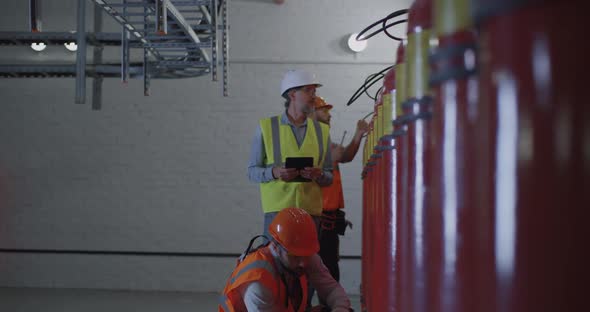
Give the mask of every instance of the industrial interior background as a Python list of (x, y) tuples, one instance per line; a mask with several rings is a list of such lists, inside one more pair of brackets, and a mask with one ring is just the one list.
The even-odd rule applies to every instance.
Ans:
[[(352, 134), (357, 121), (371, 112), (372, 131), (355, 161), (341, 166), (347, 216), (354, 225), (341, 240), (341, 284), (355, 299), (355, 309), (366, 311), (532, 311), (579, 310), (582, 300), (576, 284), (583, 282), (577, 268), (581, 268), (582, 207), (588, 207), (587, 180), (590, 174), (590, 122), (588, 105), (584, 106), (583, 77), (588, 69), (588, 47), (568, 48), (575, 38), (583, 38), (582, 1), (386, 0), (357, 1), (347, 0), (183, 0), (43, 0), (17, 1), (1, 0), (0, 27), (0, 310), (66, 310), (59, 302), (75, 296), (42, 292), (54, 289), (113, 291), (144, 291), (188, 293), (181, 301), (202, 294), (219, 292), (249, 238), (261, 232), (262, 224), (258, 185), (247, 181), (246, 170), (251, 140), (259, 118), (282, 113), (284, 103), (278, 91), (281, 78), (287, 69), (303, 69), (316, 73), (323, 85), (317, 93), (334, 105), (331, 138), (338, 142), (345, 131)], [(367, 49), (353, 53), (346, 44), (349, 36), (384, 18), (374, 29), (402, 18), (409, 20), (388, 29), (401, 43), (381, 33), (369, 39)], [(381, 72), (368, 93), (380, 92), (375, 101), (363, 95), (351, 104), (349, 100), (371, 74)], [(53, 307), (31, 304), (41, 297), (54, 303)], [(163, 300), (144, 310), (173, 307)], [(31, 43), (46, 43), (43, 51), (33, 51)], [(137, 308), (119, 301), (119, 311)], [(63, 45), (77, 42), (77, 50), (71, 51)], [(92, 293), (94, 300), (102, 302), (102, 293)], [(195, 308), (177, 303), (178, 310)], [(215, 307), (215, 294), (207, 305)]]

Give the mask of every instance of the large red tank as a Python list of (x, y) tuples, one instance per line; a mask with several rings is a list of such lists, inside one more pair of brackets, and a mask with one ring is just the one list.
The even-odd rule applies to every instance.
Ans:
[(368, 229), (367, 220), (367, 212), (369, 201), (369, 193), (370, 189), (369, 178), (369, 168), (367, 164), (369, 160), (368, 155), (370, 143), (366, 139), (363, 148), (363, 170), (361, 175), (363, 188), (362, 203), (362, 227), (363, 231), (362, 236), (362, 246), (361, 270), (362, 272), (360, 290), (361, 311), (367, 311), (367, 306), (366, 302), (370, 295), (365, 291), (368, 287), (368, 255), (368, 235), (364, 233)]
[(429, 229), (426, 206), (429, 199), (428, 183), (431, 178), (429, 165), (427, 161), (432, 150), (432, 145), (429, 119), (432, 113), (432, 98), (429, 91), (428, 80), (429, 69), (428, 60), (430, 45), (431, 12), (432, 5), (430, 0), (416, 0), (409, 9), (408, 40), (405, 52), (406, 68), (406, 84), (407, 100), (402, 104), (405, 117), (408, 121), (407, 128), (407, 158), (400, 165), (407, 168), (407, 173), (401, 183), (407, 186), (405, 193), (406, 200), (402, 209), (406, 214), (405, 219), (407, 232), (402, 234), (407, 242), (407, 267), (402, 267), (404, 278), (404, 287), (407, 291), (400, 300), (404, 302), (401, 311), (426, 311), (428, 274), (430, 267), (439, 265), (440, 258), (433, 258), (426, 242), (426, 236)]
[(369, 124), (369, 130), (365, 144), (366, 148), (365, 155), (366, 160), (364, 181), (363, 185), (367, 188), (364, 189), (363, 223), (362, 252), (362, 291), (363, 303), (367, 310), (371, 312), (371, 307), (375, 298), (373, 284), (376, 278), (374, 269), (375, 253), (376, 246), (373, 241), (374, 237), (375, 222), (374, 215), (376, 196), (375, 197), (376, 167), (377, 161), (375, 157), (375, 145), (374, 141), (375, 133), (375, 118), (373, 117)]
[(486, 223), (486, 215), (481, 215), (475, 202), (476, 182), (481, 177), (474, 165), (478, 147), (474, 134), (479, 125), (475, 122), (477, 115), (476, 44), (476, 36), (470, 14), (470, 8), (468, 0), (434, 0), (434, 34), (438, 41), (438, 46), (431, 55), (432, 68), (430, 82), (434, 92), (433, 117), (431, 121), (431, 134), (433, 150), (428, 161), (432, 179), (429, 180), (430, 198), (426, 205), (428, 224), (426, 243), (430, 259), (438, 259), (429, 266), (427, 282), (427, 311), (485, 311), (494, 305), (478, 306), (477, 302), (487, 300), (480, 292), (490, 281), (491, 272), (488, 265), (492, 250), (484, 237), (489, 237), (489, 228)]
[(475, 4), (480, 32), (479, 40), (480, 58), (479, 86), (480, 92), (478, 109), (480, 117), (475, 139), (481, 149), (477, 156), (478, 183), (477, 206), (489, 219), (492, 234), (487, 241), (493, 248), (493, 261), (494, 281), (488, 295), (494, 297), (495, 311), (582, 311), (586, 305), (584, 272), (588, 263), (583, 261), (584, 247), (583, 239), (589, 235), (581, 212), (590, 203), (587, 182), (590, 177), (589, 160), (590, 118), (586, 92), (586, 78), (589, 67), (589, 45), (583, 42), (587, 30), (584, 14), (588, 6), (585, 1), (492, 1), (476, 0)]
[(392, 174), (392, 154), (394, 147), (394, 142), (392, 134), (392, 113), (395, 94), (395, 68), (391, 68), (385, 75), (383, 88), (380, 98), (381, 107), (378, 107), (378, 114), (377, 119), (379, 120), (377, 150), (379, 155), (376, 168), (377, 172), (375, 185), (377, 201), (374, 218), (375, 220), (373, 232), (376, 238), (370, 242), (375, 245), (375, 259), (373, 263), (376, 275), (382, 278), (375, 279), (372, 287), (375, 291), (371, 295), (374, 296), (372, 311), (394, 311), (395, 300), (393, 295), (394, 289), (394, 242), (395, 236), (393, 232), (395, 229), (392, 208), (391, 196)]

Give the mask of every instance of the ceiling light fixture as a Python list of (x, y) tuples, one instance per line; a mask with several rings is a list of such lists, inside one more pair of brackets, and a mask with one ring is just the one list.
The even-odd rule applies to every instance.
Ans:
[(35, 51), (40, 52), (46, 49), (47, 45), (45, 43), (41, 42), (37, 43), (33, 43), (31, 44), (31, 48)]
[(70, 51), (74, 52), (77, 51), (77, 46), (76, 42), (71, 42), (67, 43), (64, 43), (65, 48)]

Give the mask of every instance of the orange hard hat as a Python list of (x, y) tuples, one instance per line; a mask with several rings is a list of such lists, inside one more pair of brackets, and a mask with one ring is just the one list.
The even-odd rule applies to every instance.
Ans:
[(317, 109), (332, 109), (333, 106), (329, 104), (327, 104), (325, 100), (322, 97), (316, 96), (314, 102), (314, 108)]
[(300, 208), (285, 208), (276, 215), (269, 227), (269, 232), (272, 237), (291, 254), (298, 256), (310, 256), (318, 252), (320, 247), (315, 223), (311, 216), (304, 210)]

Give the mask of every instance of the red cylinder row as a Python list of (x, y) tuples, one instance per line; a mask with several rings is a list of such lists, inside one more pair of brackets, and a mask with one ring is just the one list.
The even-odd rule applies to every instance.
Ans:
[[(387, 113), (402, 103), (397, 100), (391, 109), (384, 103), (376, 106), (373, 132), (377, 131), (379, 137), (366, 142), (373, 158), (366, 162), (363, 201), (363, 306), (366, 311), (583, 311), (582, 288), (585, 265), (582, 238), (587, 237), (582, 210), (590, 201), (586, 184), (590, 176), (590, 113), (582, 95), (589, 49), (581, 43), (571, 48), (575, 38), (582, 38), (581, 1), (473, 1), (479, 26), (477, 34), (465, 16), (466, 9), (457, 4), (465, 1), (436, 0), (436, 5), (420, 0), (411, 6), (406, 51), (398, 61), (403, 60), (406, 70), (404, 76), (387, 73), (384, 94), (406, 90), (403, 115)], [(430, 35), (432, 20), (436, 21), (435, 35)], [(386, 126), (390, 117), (394, 120), (392, 129)], [(427, 67), (429, 53), (433, 71)]]
[(583, 186), (590, 176), (587, 147), (590, 139), (590, 111), (584, 97), (584, 78), (590, 68), (588, 44), (575, 44), (577, 38), (583, 38), (586, 29), (580, 10), (587, 6), (584, 1), (530, 1), (528, 5), (507, 1), (494, 12), (484, 11), (487, 1), (475, 1), (481, 30), (479, 45), (482, 51), (479, 74), (480, 96), (478, 100), (479, 118), (475, 135), (481, 142), (482, 151), (475, 160), (476, 168), (485, 168), (489, 176), (479, 181), (478, 188), (483, 191), (477, 198), (478, 207), (490, 216), (491, 237), (486, 242), (493, 250), (491, 291), (495, 298), (495, 311), (580, 311), (585, 301), (581, 286), (585, 281), (582, 273), (587, 265), (582, 259), (582, 241), (588, 234), (583, 224), (582, 209), (588, 206), (588, 188)]

